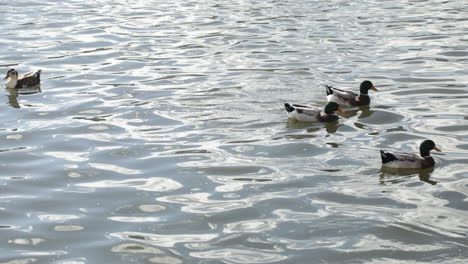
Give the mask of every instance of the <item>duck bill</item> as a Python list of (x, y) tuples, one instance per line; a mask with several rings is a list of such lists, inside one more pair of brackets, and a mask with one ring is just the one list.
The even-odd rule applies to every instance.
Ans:
[(4, 78), (5, 80), (9, 78), (9, 74), (8, 72)]
[(374, 91), (380, 91), (375, 87), (373, 86), (371, 89)]
[(337, 111), (338, 112), (341, 114), (346, 114), (346, 112), (340, 108), (338, 108)]
[(433, 149), (434, 150), (438, 152), (442, 152), (441, 151), (438, 147), (434, 146)]

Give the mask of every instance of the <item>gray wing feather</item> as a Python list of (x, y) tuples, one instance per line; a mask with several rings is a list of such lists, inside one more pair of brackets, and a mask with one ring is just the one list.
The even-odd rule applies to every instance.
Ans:
[(421, 159), (420, 157), (414, 154), (411, 153), (395, 152), (390, 153), (393, 154), (397, 160), (402, 161), (415, 162)]
[(320, 111), (321, 110), (309, 108), (297, 107), (296, 109), (298, 113), (303, 114), (309, 115), (311, 116), (315, 116), (319, 115)]
[(36, 73), (35, 71), (31, 71), (31, 72), (26, 73), (19, 77), (20, 78), (24, 78), (32, 75)]
[(355, 93), (351, 91), (348, 91), (335, 88), (332, 88), (335, 95), (336, 96), (345, 100), (348, 101), (354, 100), (358, 95)]

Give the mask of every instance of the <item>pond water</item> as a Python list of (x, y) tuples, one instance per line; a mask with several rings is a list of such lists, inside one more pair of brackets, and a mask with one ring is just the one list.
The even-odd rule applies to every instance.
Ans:
[[(0, 88), (0, 264), (52, 263), (58, 264), (111, 263), (247, 263), (463, 263), (468, 257), (468, 26), (468, 4), (464, 1), (379, 1), (373, 0), (339, 1), (288, 0), (170, 1), (42, 1), (22, 0), (2, 3), (0, 65), (4, 73), (12, 67), (21, 73), (42, 68), (41, 88), (18, 90)], [(322, 108), (326, 101), (324, 84), (355, 90), (368, 78), (380, 91), (371, 93), (371, 107), (349, 108), (336, 124), (288, 123), (283, 102), (314, 104)], [(380, 148), (416, 153), (421, 140), (431, 138), (443, 152), (433, 154), (437, 164), (433, 170), (394, 172), (381, 169)]]

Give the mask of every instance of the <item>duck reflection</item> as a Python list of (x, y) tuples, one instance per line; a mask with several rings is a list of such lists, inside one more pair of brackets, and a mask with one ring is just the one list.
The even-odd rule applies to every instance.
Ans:
[(308, 133), (313, 133), (318, 131), (324, 128), (329, 133), (335, 133), (342, 124), (338, 121), (331, 122), (327, 123), (319, 123), (303, 122), (297, 121), (293, 119), (288, 119), (287, 127), (289, 128), (298, 129), (306, 129)]
[(435, 168), (433, 167), (426, 169), (398, 169), (392, 168), (382, 167), (380, 171), (380, 182), (383, 184), (394, 183), (398, 183), (410, 180), (412, 178), (416, 175), (419, 176), (419, 180), (433, 185), (439, 183), (430, 179), (431, 175)]
[(20, 103), (19, 105), (18, 99), (19, 95), (27, 95), (34, 94), (42, 92), (41, 91), (40, 85), (37, 86), (29, 88), (16, 89), (14, 88), (8, 88), (6, 89), (8, 93), (8, 104), (14, 108), (21, 108)]
[(367, 118), (371, 116), (376, 112), (372, 110), (371, 110), (369, 105), (365, 105), (367, 106), (354, 107), (347, 109), (345, 109), (345, 114), (342, 115), (342, 116), (347, 118), (355, 116), (359, 114), (358, 119), (362, 119)]
[(331, 122), (333, 123), (328, 123), (324, 124), (325, 128), (328, 133), (335, 133), (337, 131), (338, 127), (343, 126), (338, 122)]
[(5, 90), (7, 90), (9, 94), (8, 95), (8, 104), (14, 108), (20, 108), (20, 106), (17, 99), (18, 97), (18, 90), (14, 89), (11, 89), (9, 88)]
[(362, 106), (358, 108), (360, 109), (358, 110), (361, 110), (361, 113), (358, 118), (360, 119), (367, 118), (371, 116), (376, 112), (372, 110), (371, 111), (369, 106)]

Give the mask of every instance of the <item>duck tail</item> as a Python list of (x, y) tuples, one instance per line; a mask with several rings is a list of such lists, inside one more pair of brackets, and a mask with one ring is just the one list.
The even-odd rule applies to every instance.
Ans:
[(36, 75), (37, 79), (41, 80), (40, 79), (40, 75), (42, 70), (40, 69), (36, 71)]
[(285, 103), (284, 106), (287, 112), (289, 113), (294, 111), (296, 109), (288, 103)]
[(325, 85), (326, 89), (327, 97), (329, 95), (333, 95), (333, 91), (332, 86), (328, 85)]
[(390, 153), (385, 151), (386, 150), (380, 150), (380, 153), (382, 161), (383, 164), (396, 160), (398, 159), (394, 156), (394, 155)]

